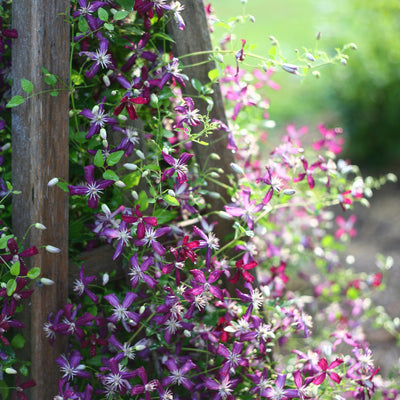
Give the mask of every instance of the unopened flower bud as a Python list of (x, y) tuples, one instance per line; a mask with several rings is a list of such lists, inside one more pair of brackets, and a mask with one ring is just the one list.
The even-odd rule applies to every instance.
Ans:
[(108, 273), (104, 273), (102, 277), (102, 285), (105, 286), (109, 281), (109, 275)]
[(145, 349), (147, 347), (143, 344), (136, 344), (134, 347), (135, 350), (137, 351), (141, 351)]
[(221, 157), (216, 153), (211, 153), (210, 156), (211, 159), (216, 160), (221, 160)]
[(46, 247), (45, 245), (45, 250), (50, 253), (55, 254), (57, 254), (61, 252), (62, 251), (58, 248), (51, 245), (47, 245)]
[(118, 188), (122, 188), (126, 187), (126, 185), (123, 181), (119, 180), (117, 181), (115, 181), (114, 185), (115, 183), (115, 187), (116, 185)]
[(123, 164), (123, 167), (129, 170), (133, 171), (138, 169), (137, 165), (132, 163), (127, 163)]
[(232, 170), (238, 174), (243, 175), (244, 173), (243, 169), (238, 165), (235, 163), (230, 163), (230, 166)]
[(305, 57), (310, 61), (314, 62), (315, 61), (315, 57), (310, 53), (306, 53)]
[(159, 101), (157, 95), (154, 93), (152, 93), (150, 97), (150, 104), (153, 108), (157, 108), (158, 106)]
[(220, 176), (217, 172), (213, 171), (210, 173), (210, 176), (213, 178), (219, 178)]
[(116, 90), (112, 90), (111, 93), (112, 96), (114, 96), (118, 93), (117, 92)]
[(110, 208), (105, 204), (102, 204), (101, 206), (101, 210), (102, 210), (104, 214), (110, 214), (111, 212)]
[(250, 22), (255, 23), (255, 17), (252, 15), (250, 15), (249, 18)]
[(138, 193), (134, 190), (131, 191), (131, 196), (136, 200), (138, 200)]
[(102, 143), (102, 144), (104, 148), (108, 148), (108, 141), (107, 140), (103, 140)]
[(53, 280), (43, 277), (44, 278), (40, 278), (38, 282), (43, 285), (48, 286), (54, 285), (55, 282)]
[(176, 197), (176, 196), (175, 192), (171, 189), (168, 190), (168, 195), (172, 197)]
[(149, 170), (145, 170), (145, 172), (144, 170), (141, 176), (144, 178), (148, 176), (149, 174)]
[(5, 151), (9, 149), (11, 147), (11, 143), (7, 142), (9, 143), (4, 144), (1, 148), (1, 151)]
[(8, 367), (6, 368), (5, 368), (4, 372), (7, 374), (17, 374), (17, 372), (14, 368)]
[(118, 117), (119, 120), (123, 121), (127, 121), (128, 119), (129, 118), (122, 114), (119, 114)]
[(293, 74), (297, 74), (298, 68), (300, 68), (296, 65), (285, 63), (281, 65), (282, 69), (289, 73)]
[(135, 151), (137, 156), (143, 160), (145, 159), (145, 155), (144, 154), (141, 150), (137, 149)]
[(214, 199), (218, 199), (222, 196), (217, 192), (214, 192), (212, 191), (208, 193), (209, 196)]
[(282, 192), (284, 195), (291, 196), (292, 196), (297, 192), (293, 189), (286, 189)]
[(101, 128), (100, 131), (100, 137), (104, 140), (108, 139), (107, 138), (107, 133), (105, 129), (103, 128)]
[(222, 55), (221, 54), (217, 54), (217, 60), (219, 63), (223, 63), (224, 60)]
[(342, 65), (346, 66), (347, 64), (347, 60), (345, 58), (341, 58), (340, 61)]
[(143, 314), (144, 313), (146, 309), (145, 305), (142, 305), (139, 310), (139, 314)]
[(97, 105), (95, 105), (92, 109), (92, 113), (94, 114), (98, 114), (97, 113), (99, 109), (99, 106)]
[(358, 48), (356, 44), (354, 43), (350, 43), (348, 46), (353, 50), (357, 50)]
[(35, 223), (34, 226), (36, 229), (41, 230), (45, 230), (47, 229), (43, 224), (39, 223)]
[(234, 218), (231, 215), (226, 212), (222, 211), (219, 211), (218, 214), (220, 218), (228, 220), (232, 220)]
[(191, 336), (191, 332), (188, 330), (184, 330), (184, 332), (183, 332), (185, 337), (188, 338), (192, 337)]
[(319, 31), (318, 31), (316, 36), (316, 40), (320, 40), (321, 36), (321, 32)]
[(50, 187), (55, 186), (59, 181), (59, 179), (55, 177), (56, 178), (52, 178), (48, 183), (47, 186)]
[(109, 77), (107, 75), (103, 75), (103, 77), (102, 78), (104, 83), (106, 87), (109, 87), (111, 82), (110, 81)]
[(70, 110), (68, 114), (71, 119), (75, 114), (73, 110)]

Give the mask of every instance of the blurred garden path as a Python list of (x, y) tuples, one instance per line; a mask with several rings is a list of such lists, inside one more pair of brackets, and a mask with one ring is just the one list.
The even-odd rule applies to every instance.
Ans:
[[(395, 183), (388, 183), (379, 190), (374, 192), (373, 196), (370, 200), (371, 206), (367, 208), (357, 204), (354, 211), (357, 217), (356, 228), (358, 232), (357, 236), (352, 242), (347, 252), (355, 257), (354, 270), (359, 271), (364, 271), (372, 273), (378, 272), (375, 261), (376, 253), (393, 257), (394, 261), (393, 267), (387, 273), (387, 286), (383, 292), (379, 292), (375, 299), (377, 304), (383, 305), (392, 318), (400, 317), (400, 182)], [(382, 375), (387, 376), (392, 366), (398, 362), (400, 357), (400, 347), (396, 345), (396, 340), (385, 330), (379, 330), (367, 329), (367, 339), (370, 344), (374, 354), (375, 364), (380, 366)], [(392, 171), (400, 178), (400, 169)]]

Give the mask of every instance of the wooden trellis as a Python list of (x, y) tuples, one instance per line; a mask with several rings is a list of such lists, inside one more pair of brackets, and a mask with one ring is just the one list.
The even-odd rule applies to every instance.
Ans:
[[(38, 288), (26, 308), (23, 319), (29, 330), (26, 357), (32, 361), (32, 376), (38, 385), (30, 391), (30, 399), (52, 399), (58, 390), (57, 383), (60, 376), (54, 359), (66, 350), (66, 343), (57, 339), (54, 348), (49, 345), (43, 331), (43, 325), (49, 313), (58, 310), (66, 303), (68, 295), (68, 282), (78, 269), (70, 270), (68, 260), (68, 195), (57, 188), (47, 188), (47, 182), (55, 176), (68, 180), (68, 170), (69, 96), (67, 91), (61, 90), (56, 98), (47, 93), (36, 95), (23, 104), (13, 110), (12, 134), (13, 158), (13, 187), (22, 193), (13, 197), (13, 230), (20, 239), (30, 224), (40, 222), (48, 228), (44, 231), (31, 230), (25, 243), (26, 247), (39, 244), (51, 244), (63, 250), (58, 255), (50, 254), (41, 249), (32, 264), (41, 267), (43, 275), (55, 281), (55, 285)], [(19, 38), (13, 44), (12, 66), (13, 78), (13, 95), (22, 94), (20, 79), (24, 78), (32, 81), (36, 93), (49, 89), (43, 79), (42, 66), (65, 82), (69, 80), (70, 30), (64, 14), (69, 12), (69, 0), (13, 0), (13, 27), (19, 31)], [(170, 29), (175, 41), (175, 56), (212, 49), (202, 0), (186, 0), (183, 17), (188, 23), (184, 33), (171, 25)], [(102, 249), (99, 256), (98, 252), (82, 256), (89, 274), (94, 266), (103, 271), (111, 264), (111, 257), (105, 259)], [(223, 138), (211, 147), (213, 152), (219, 153), (222, 161), (210, 165), (228, 170), (233, 155), (226, 150), (227, 140)], [(212, 112), (212, 117), (226, 122), (221, 93), (216, 84), (213, 95), (215, 106)], [(208, 71), (214, 67), (208, 63), (184, 71), (189, 75), (205, 83), (208, 79)], [(199, 163), (209, 155), (210, 147), (195, 147)], [(208, 59), (208, 55), (184, 58), (185, 63), (191, 64)], [(229, 226), (222, 220), (219, 225), (219, 237)], [(205, 114), (205, 104), (195, 104)], [(222, 194), (218, 185), (209, 188)], [(214, 207), (221, 207), (223, 203), (214, 201)], [(187, 91), (192, 90), (188, 84)]]

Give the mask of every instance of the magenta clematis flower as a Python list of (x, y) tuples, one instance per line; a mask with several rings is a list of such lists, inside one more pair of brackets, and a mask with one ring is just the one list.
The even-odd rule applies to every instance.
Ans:
[(108, 49), (109, 43), (107, 39), (104, 39), (99, 41), (99, 48), (95, 52), (83, 51), (78, 54), (81, 55), (85, 55), (89, 58), (94, 61), (94, 62), (87, 72), (84, 73), (89, 79), (93, 79), (93, 78), (101, 68), (114, 70), (115, 68), (112, 61), (112, 57), (110, 53), (108, 53)]
[(201, 240), (199, 240), (199, 248), (207, 248), (206, 259), (206, 267), (209, 269), (211, 265), (211, 254), (212, 250), (218, 250), (220, 246), (219, 245), (219, 240), (211, 230), (213, 227), (210, 226), (210, 230), (208, 233), (208, 235), (202, 230), (196, 226), (193, 227), (193, 232), (197, 235), (201, 237)]
[(342, 237), (343, 235), (347, 234), (351, 236), (351, 237), (355, 237), (357, 233), (356, 229), (354, 227), (354, 223), (355, 225), (357, 219), (355, 215), (350, 215), (347, 221), (343, 218), (345, 217), (338, 215), (340, 216), (337, 216), (335, 221), (339, 227), (335, 233), (335, 237), (338, 239)]
[(239, 383), (239, 379), (231, 379), (228, 375), (220, 377), (222, 378), (219, 381), (215, 379), (207, 378), (204, 383), (204, 386), (209, 389), (217, 392), (212, 396), (212, 400), (232, 400), (235, 398), (231, 395), (233, 390), (237, 385)]
[(192, 126), (197, 126), (201, 124), (200, 116), (201, 117), (199, 110), (194, 108), (194, 104), (193, 100), (189, 97), (184, 97), (183, 99), (186, 105), (179, 105), (173, 109), (181, 115), (177, 120), (174, 127), (179, 128), (183, 128), (185, 124)]
[(137, 324), (140, 319), (140, 315), (134, 312), (128, 310), (134, 301), (138, 296), (138, 295), (132, 292), (127, 292), (125, 297), (122, 303), (120, 303), (117, 297), (114, 293), (104, 296), (104, 299), (108, 301), (114, 308), (112, 316), (108, 318), (111, 322), (121, 321)]
[(13, 399), (24, 400), (29, 400), (29, 398), (22, 392), (26, 389), (36, 386), (36, 382), (32, 379), (30, 379), (24, 382), (20, 383), (20, 378), (18, 375), (15, 383), (16, 389)]
[(266, 72), (262, 71), (258, 69), (254, 70), (253, 73), (254, 77), (259, 81), (255, 83), (254, 87), (257, 89), (266, 85), (270, 87), (274, 90), (280, 90), (280, 86), (269, 78), (275, 73), (275, 69), (269, 68)]
[(304, 173), (300, 173), (297, 178), (293, 178), (293, 182), (297, 182), (302, 181), (306, 176), (310, 189), (313, 189), (315, 185), (315, 181), (314, 180), (313, 175), (315, 168), (321, 168), (322, 160), (317, 161), (311, 165), (309, 166), (308, 162), (303, 155), (300, 159), (301, 159), (302, 164), (305, 171)]
[(166, 377), (162, 379), (162, 386), (173, 385), (177, 385), (185, 387), (185, 388), (190, 391), (194, 388), (195, 384), (185, 376), (188, 372), (196, 367), (192, 360), (188, 359), (180, 369), (175, 360), (171, 358), (164, 362), (166, 366), (171, 373), (171, 375)]
[(195, 281), (197, 285), (190, 289), (185, 292), (189, 294), (196, 296), (200, 295), (205, 292), (210, 293), (217, 298), (221, 300), (224, 298), (222, 290), (217, 286), (211, 285), (219, 279), (223, 272), (222, 270), (219, 270), (211, 272), (207, 280), (206, 280), (205, 276), (203, 272), (197, 269), (194, 269), (190, 271), (193, 276)]
[(216, 353), (224, 358), (222, 366), (219, 372), (221, 376), (225, 376), (229, 375), (230, 369), (234, 370), (240, 366), (248, 366), (249, 362), (245, 355), (242, 355), (243, 343), (235, 341), (232, 348), (232, 351), (228, 350), (222, 343), (219, 343)]
[(149, 382), (148, 381), (147, 375), (146, 371), (143, 366), (133, 371), (137, 373), (137, 375), (141, 379), (143, 384), (139, 384), (134, 386), (131, 391), (130, 394), (132, 396), (144, 393), (145, 395), (145, 400), (151, 400), (151, 396), (150, 392), (152, 392), (156, 390), (160, 387), (160, 382), (156, 379), (154, 379)]
[(319, 131), (324, 138), (314, 143), (313, 144), (313, 148), (318, 151), (323, 147), (327, 148), (327, 150), (337, 154), (341, 153), (344, 142), (344, 139), (340, 135), (344, 134), (342, 128), (328, 129), (322, 124), (317, 127)]
[(147, 258), (140, 266), (139, 264), (136, 253), (130, 258), (131, 269), (130, 267), (129, 274), (131, 277), (130, 281), (133, 288), (134, 288), (141, 282), (145, 282), (152, 290), (156, 286), (158, 282), (151, 276), (145, 273), (149, 267), (153, 264), (153, 258)]
[(185, 87), (185, 83), (184, 80), (188, 80), (188, 77), (184, 74), (181, 73), (181, 69), (179, 67), (179, 61), (177, 58), (173, 58), (170, 63), (166, 66), (163, 72), (164, 73), (160, 80), (159, 84), (158, 85), (161, 90), (170, 79), (174, 78), (176, 82), (180, 84), (181, 86)]
[(332, 363), (328, 365), (327, 360), (323, 358), (319, 360), (318, 365), (320, 369), (320, 372), (314, 377), (313, 378), (313, 383), (316, 385), (320, 385), (325, 380), (328, 375), (330, 379), (339, 384), (341, 381), (341, 377), (336, 373), (332, 371), (329, 371), (343, 363), (343, 360), (339, 358), (335, 359)]
[(75, 280), (73, 288), (73, 291), (77, 293), (80, 298), (85, 292), (89, 298), (96, 304), (98, 303), (98, 296), (92, 292), (88, 289), (88, 285), (92, 283), (97, 277), (94, 275), (86, 277), (84, 275), (84, 266), (82, 265), (80, 270), (79, 277), (79, 278)]
[(101, 1), (94, 1), (88, 4), (87, 0), (78, 0), (79, 6), (80, 6), (77, 10), (72, 13), (73, 18), (77, 18), (81, 16), (85, 18), (89, 26), (92, 31), (96, 31), (98, 28), (98, 19), (91, 15), (100, 8), (107, 5), (107, 2)]
[(284, 374), (279, 374), (275, 382), (275, 386), (271, 386), (265, 390), (265, 397), (274, 400), (280, 400), (284, 399), (295, 398), (299, 396), (298, 391), (297, 389), (284, 389), (284, 387), (286, 380), (286, 375)]
[(185, 182), (188, 180), (187, 176), (188, 170), (186, 165), (193, 156), (193, 154), (187, 153), (185, 152), (181, 154), (178, 160), (174, 159), (173, 157), (166, 153), (162, 151), (163, 158), (168, 164), (172, 166), (172, 168), (169, 168), (164, 171), (162, 177), (162, 181), (166, 181), (167, 177), (171, 177), (176, 171), (178, 178), (179, 185)]
[(169, 233), (171, 229), (170, 227), (166, 227), (160, 228), (156, 230), (152, 227), (146, 226), (145, 230), (145, 234), (143, 238), (139, 239), (134, 242), (136, 246), (150, 245), (157, 253), (157, 254), (161, 256), (165, 254), (166, 250), (156, 239), (165, 234)]
[(111, 239), (117, 239), (117, 243), (115, 251), (113, 256), (113, 260), (118, 259), (121, 255), (123, 250), (129, 243), (132, 238), (130, 231), (125, 221), (121, 221), (119, 225), (118, 229), (112, 228), (107, 228), (102, 231), (101, 235)]
[(82, 110), (79, 115), (82, 115), (90, 120), (90, 127), (88, 133), (85, 137), (87, 139), (91, 138), (93, 135), (97, 135), (101, 131), (99, 130), (108, 124), (114, 125), (118, 122), (112, 118), (107, 116), (104, 109), (104, 103), (105, 99), (103, 99), (101, 103), (96, 106), (91, 110), (87, 109)]
[(241, 217), (247, 224), (249, 229), (252, 230), (254, 229), (254, 221), (257, 215), (262, 209), (264, 205), (262, 203), (257, 205), (255, 201), (250, 201), (251, 191), (245, 188), (241, 193), (240, 199), (243, 206), (225, 206), (225, 211), (232, 216), (237, 217)]
[(113, 113), (113, 114), (117, 116), (122, 112), (125, 107), (131, 120), (134, 120), (138, 118), (138, 117), (134, 104), (147, 104), (149, 100), (143, 97), (138, 97), (132, 98), (128, 96), (124, 96), (121, 100), (120, 104), (116, 107)]
[(85, 174), (85, 178), (87, 183), (86, 186), (78, 186), (68, 185), (70, 195), (79, 195), (88, 197), (88, 206), (93, 209), (97, 208), (98, 200), (103, 192), (103, 190), (115, 182), (112, 180), (105, 180), (97, 181), (94, 179), (94, 175), (95, 165), (90, 165), (85, 167), (84, 168)]
[(28, 280), (23, 278), (17, 277), (16, 280), (17, 285), (15, 290), (10, 297), (9, 295), (8, 297), (6, 287), (2, 287), (0, 290), (0, 298), (4, 298), (2, 306), (3, 306), (3, 312), (8, 315), (12, 315), (14, 314), (19, 303), (23, 300), (30, 297), (34, 290), (24, 288), (28, 285)]
[(72, 380), (76, 377), (80, 377), (86, 379), (92, 378), (90, 372), (84, 371), (85, 366), (80, 363), (84, 357), (80, 353), (79, 351), (75, 350), (68, 356), (63, 355), (57, 358), (56, 361), (60, 366), (61, 371), (63, 374), (62, 380), (63, 378), (64, 382)]
[(232, 283), (235, 284), (239, 281), (241, 275), (243, 277), (245, 281), (250, 283), (254, 282), (255, 279), (253, 275), (248, 272), (248, 270), (254, 268), (258, 265), (256, 261), (251, 261), (245, 264), (243, 260), (243, 259), (236, 261), (236, 264), (237, 270), (233, 277), (228, 280)]
[(140, 206), (136, 204), (136, 208), (134, 212), (136, 215), (128, 215), (126, 214), (122, 216), (123, 221), (130, 223), (137, 224), (137, 229), (136, 234), (138, 238), (139, 239), (143, 239), (145, 235), (146, 229), (146, 224), (156, 227), (158, 224), (156, 217), (143, 217), (143, 215), (140, 210)]
[(253, 374), (250, 374), (246, 375), (256, 386), (251, 389), (250, 388), (250, 393), (253, 394), (259, 394), (259, 396), (264, 397), (265, 397), (265, 392), (270, 382), (270, 380), (266, 377), (268, 376), (268, 372), (266, 368), (264, 367), (262, 372), (258, 370)]

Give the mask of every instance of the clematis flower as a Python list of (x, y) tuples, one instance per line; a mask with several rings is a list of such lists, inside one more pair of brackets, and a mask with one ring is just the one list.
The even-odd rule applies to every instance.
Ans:
[(149, 382), (148, 381), (147, 374), (145, 368), (142, 366), (135, 370), (136, 373), (142, 381), (143, 384), (139, 384), (134, 386), (131, 391), (130, 394), (131, 396), (138, 395), (144, 393), (145, 395), (145, 400), (151, 400), (151, 396), (150, 392), (152, 392), (158, 389), (160, 385), (160, 382), (156, 379), (154, 379)]
[(253, 72), (254, 77), (258, 80), (254, 85), (256, 89), (260, 88), (266, 85), (270, 87), (274, 90), (280, 90), (280, 86), (269, 78), (276, 72), (273, 68), (269, 68), (266, 72), (256, 69)]
[(354, 223), (355, 225), (357, 219), (355, 215), (350, 215), (347, 221), (343, 218), (345, 217), (338, 215), (335, 220), (337, 224), (339, 227), (336, 231), (334, 236), (338, 239), (347, 234), (351, 236), (351, 237), (355, 237), (357, 233), (356, 229), (354, 227)]
[(221, 376), (225, 376), (229, 375), (230, 369), (235, 370), (240, 366), (248, 366), (249, 362), (245, 355), (242, 353), (243, 347), (243, 343), (234, 341), (232, 351), (228, 349), (221, 343), (219, 343), (216, 353), (224, 358), (221, 368), (219, 372)]
[(164, 181), (169, 177), (171, 177), (176, 171), (178, 178), (179, 185), (185, 182), (188, 180), (187, 176), (188, 170), (186, 165), (193, 156), (193, 154), (187, 153), (185, 152), (181, 154), (178, 160), (174, 159), (173, 157), (163, 151), (162, 154), (165, 162), (166, 162), (173, 167), (167, 169), (163, 172), (161, 180)]
[(132, 323), (137, 324), (140, 319), (140, 315), (132, 311), (127, 310), (132, 304), (137, 297), (138, 297), (136, 293), (131, 292), (127, 292), (124, 299), (122, 303), (120, 303), (117, 297), (114, 293), (104, 296), (104, 299), (108, 301), (113, 308), (113, 314), (108, 319), (112, 322), (116, 322), (120, 321)]
[(162, 386), (173, 385), (178, 385), (183, 387), (190, 391), (195, 387), (194, 383), (188, 379), (185, 375), (192, 369), (196, 368), (196, 366), (191, 359), (187, 360), (181, 368), (178, 368), (177, 362), (174, 359), (170, 358), (165, 363), (166, 366), (171, 373), (172, 374), (162, 379)]
[(205, 380), (204, 385), (206, 388), (217, 392), (212, 396), (212, 400), (233, 400), (234, 398), (232, 395), (234, 389), (237, 385), (239, 383), (239, 379), (231, 379), (228, 374), (227, 376), (222, 376), (220, 380), (208, 378)]
[(201, 238), (199, 241), (199, 248), (207, 248), (206, 259), (206, 267), (209, 269), (211, 265), (211, 254), (212, 250), (218, 250), (220, 246), (219, 245), (219, 240), (211, 230), (214, 227), (210, 227), (210, 230), (207, 235), (203, 230), (202, 230), (196, 226), (193, 227), (193, 232)]
[(272, 385), (265, 390), (265, 397), (269, 399), (275, 400), (279, 400), (299, 397), (298, 390), (296, 389), (284, 389), (284, 387), (286, 380), (286, 375), (284, 374), (279, 374), (275, 382), (275, 386), (272, 386)]
[(77, 18), (81, 16), (85, 18), (88, 23), (89, 26), (92, 31), (96, 31), (98, 27), (97, 22), (97, 18), (95, 18), (92, 14), (96, 11), (101, 7), (107, 5), (107, 2), (99, 1), (92, 1), (94, 2), (88, 4), (86, 0), (78, 0), (79, 6), (80, 6), (77, 10), (72, 13), (73, 18)]
[(137, 119), (138, 117), (136, 110), (133, 104), (147, 104), (148, 100), (142, 97), (138, 97), (132, 98), (128, 96), (124, 96), (121, 101), (119, 105), (114, 110), (113, 114), (117, 116), (122, 112), (125, 107), (127, 111), (130, 119), (133, 120)]
[(103, 236), (112, 239), (117, 239), (117, 243), (115, 251), (113, 256), (113, 260), (118, 259), (121, 255), (123, 250), (129, 243), (132, 238), (130, 231), (125, 221), (121, 221), (119, 225), (118, 229), (114, 228), (107, 228), (102, 231), (101, 236)]
[(176, 128), (183, 128), (185, 124), (192, 126), (197, 126), (201, 124), (200, 116), (201, 117), (199, 110), (194, 108), (194, 104), (193, 100), (189, 97), (185, 97), (183, 98), (185, 105), (180, 105), (175, 107), (174, 110), (181, 115), (177, 120), (174, 126)]
[(104, 39), (99, 41), (99, 48), (95, 52), (83, 51), (78, 54), (81, 55), (86, 55), (90, 59), (94, 61), (91, 67), (84, 73), (89, 79), (93, 79), (100, 69), (100, 67), (104, 69), (108, 69), (115, 70), (112, 60), (111, 55), (108, 50), (109, 43), (107, 39)]
[(94, 175), (95, 165), (84, 166), (85, 176), (86, 182), (87, 182), (85, 186), (78, 186), (68, 185), (70, 195), (79, 195), (88, 197), (88, 206), (93, 209), (97, 208), (98, 202), (100, 196), (103, 192), (103, 190), (115, 182), (112, 180), (101, 180), (97, 181), (94, 179)]
[(84, 265), (82, 265), (79, 274), (79, 278), (75, 280), (73, 288), (73, 291), (77, 293), (80, 298), (84, 292), (96, 305), (98, 302), (98, 296), (92, 292), (88, 289), (88, 285), (92, 283), (97, 278), (95, 275), (86, 277), (84, 275)]
[(0, 15), (0, 55), (2, 52), (3, 54), (5, 50), (4, 39), (7, 38), (18, 38), (18, 33), (16, 29), (3, 29), (3, 19)]
[(137, 229), (136, 234), (138, 238), (139, 239), (143, 239), (145, 235), (146, 231), (146, 224), (156, 227), (158, 223), (156, 217), (144, 217), (140, 210), (140, 206), (136, 204), (136, 208), (134, 212), (136, 215), (128, 215), (126, 214), (122, 216), (123, 221), (130, 223), (137, 224)]
[(158, 282), (150, 275), (146, 274), (145, 272), (153, 263), (152, 258), (147, 258), (140, 266), (139, 264), (136, 253), (130, 258), (131, 269), (130, 267), (129, 274), (131, 277), (130, 281), (133, 289), (141, 282), (145, 282), (152, 290), (156, 286)]
[(336, 372), (330, 371), (334, 368), (343, 363), (343, 360), (339, 358), (335, 359), (332, 363), (328, 365), (327, 361), (325, 358), (321, 358), (318, 363), (319, 369), (320, 367), (320, 372), (314, 377), (313, 378), (313, 383), (316, 385), (320, 385), (326, 379), (327, 375), (330, 379), (339, 384), (341, 382), (341, 378)]
[(169, 233), (171, 229), (170, 227), (166, 227), (160, 228), (156, 230), (152, 227), (146, 226), (145, 230), (145, 234), (143, 238), (139, 239), (134, 242), (136, 246), (141, 246), (146, 245), (150, 246), (155, 250), (157, 254), (161, 256), (165, 254), (166, 250), (156, 239), (165, 234)]
[(211, 272), (207, 280), (206, 279), (203, 271), (198, 270), (194, 269), (190, 271), (193, 276), (195, 281), (197, 285), (190, 289), (185, 292), (189, 294), (196, 296), (200, 295), (205, 292), (210, 293), (218, 299), (223, 300), (223, 293), (221, 289), (217, 286), (211, 285), (219, 279), (223, 272), (222, 270), (219, 270)]
[(252, 283), (255, 279), (255, 277), (247, 271), (250, 269), (254, 268), (258, 265), (256, 261), (251, 261), (245, 265), (243, 259), (236, 261), (236, 264), (237, 270), (233, 277), (228, 280), (232, 283), (235, 284), (239, 281), (241, 275), (243, 277), (245, 281)]
[(89, 371), (85, 371), (85, 365), (79, 363), (85, 358), (80, 354), (80, 352), (75, 349), (72, 353), (67, 356), (62, 355), (56, 359), (57, 364), (59, 364), (61, 371), (63, 375), (62, 379), (66, 382), (67, 381), (72, 380), (76, 377), (80, 377), (86, 379), (90, 379), (91, 375)]
[(313, 144), (313, 148), (318, 151), (323, 147), (327, 148), (327, 150), (337, 154), (341, 153), (344, 142), (344, 139), (340, 135), (344, 134), (342, 128), (328, 129), (321, 123), (318, 127), (319, 131), (324, 138), (314, 143)]

